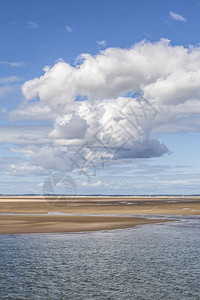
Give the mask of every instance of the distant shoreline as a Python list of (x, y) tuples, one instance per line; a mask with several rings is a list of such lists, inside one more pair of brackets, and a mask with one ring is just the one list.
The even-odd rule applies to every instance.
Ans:
[(0, 194), (0, 198), (3, 197), (41, 197), (45, 196), (54, 197), (94, 197), (134, 197), (132, 198), (141, 197), (180, 197), (178, 198), (187, 197), (199, 197), (200, 199), (200, 194), (158, 194), (140, 194), (136, 195), (124, 194), (113, 194), (115, 195), (109, 194), (105, 194), (107, 195), (101, 194), (59, 194), (47, 194), (43, 193), (41, 194)]

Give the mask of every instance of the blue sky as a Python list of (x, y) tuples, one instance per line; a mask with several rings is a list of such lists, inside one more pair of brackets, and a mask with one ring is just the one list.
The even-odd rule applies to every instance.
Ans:
[[(123, 96), (121, 91), (126, 91), (126, 74), (120, 85), (112, 88), (115, 66), (109, 73), (110, 86), (103, 86), (105, 93), (99, 92), (102, 88), (98, 81), (90, 83), (96, 88), (80, 87), (72, 76), (77, 64), (83, 67), (83, 77), (89, 82), (91, 73), (96, 67), (87, 67), (91, 62), (91, 57), (95, 58), (99, 54), (101, 64), (107, 56), (109, 65), (119, 54), (119, 48), (123, 52), (120, 57), (125, 61), (128, 54), (124, 52), (144, 40), (149, 41), (138, 47), (146, 49), (146, 45), (155, 45), (155, 51), (160, 51), (162, 60), (162, 51), (173, 51), (167, 57), (179, 61), (171, 67), (170, 76), (177, 78), (180, 70), (184, 70), (185, 61), (188, 75), (191, 71), (194, 79), (198, 81), (198, 70), (193, 68), (199, 64), (199, 58), (193, 53), (199, 51), (200, 1), (188, 0), (181, 1), (109, 0), (68, 0), (62, 1), (44, 0), (40, 1), (2, 0), (0, 5), (0, 136), (2, 135), (0, 147), (1, 162), (0, 167), (0, 193), (41, 193), (44, 180), (55, 171), (70, 175), (74, 180), (79, 194), (99, 193), (106, 194), (184, 194), (199, 193), (200, 174), (199, 151), (199, 87), (191, 88), (182, 78), (185, 99), (180, 98), (181, 90), (173, 90), (174, 95), (169, 102), (161, 99), (168, 99), (167, 91), (158, 101), (151, 84), (157, 84), (168, 74), (159, 69), (159, 75), (147, 73), (145, 65), (141, 64), (141, 74), (131, 72), (136, 67), (129, 65), (133, 81), (142, 80), (137, 84), (143, 91), (148, 100), (160, 108), (156, 120), (151, 120), (151, 131), (147, 130), (148, 125), (146, 121), (143, 123), (144, 137), (142, 144), (149, 153), (149, 157), (144, 157), (140, 139), (137, 135), (136, 141), (126, 147), (132, 156), (125, 159), (124, 154), (119, 157), (112, 157), (104, 153), (98, 154), (105, 158), (105, 163), (94, 172), (89, 180), (79, 168), (69, 169), (68, 157), (76, 157), (75, 144), (78, 149), (88, 141), (95, 147), (91, 140), (95, 134), (91, 129), (97, 126), (94, 120), (104, 119), (120, 105), (119, 97)], [(68, 99), (74, 95), (74, 90), (85, 91), (81, 96), (85, 101), (80, 101), (83, 108), (73, 109)], [(36, 79), (45, 74), (48, 78), (44, 90), (42, 86), (44, 79), (36, 83)], [(101, 115), (102, 111), (94, 107), (96, 98), (105, 110), (105, 114)], [(107, 100), (112, 98), (115, 103), (112, 108), (108, 108)], [(182, 49), (187, 49), (188, 56), (180, 61), (178, 56), (185, 55)], [(144, 50), (147, 60), (151, 59), (150, 50)], [(171, 41), (168, 45), (158, 42), (163, 38)], [(156, 139), (153, 151), (149, 145), (151, 139)], [(65, 63), (73, 67), (69, 76)], [(153, 76), (150, 83), (145, 81), (148, 76)], [(90, 55), (89, 57), (79, 57), (82, 53)], [(82, 102), (89, 102), (87, 110)], [(134, 86), (131, 92), (136, 92), (138, 88)], [(191, 58), (190, 50), (192, 46), (194, 50)], [(51, 78), (53, 78), (55, 86), (53, 90)], [(176, 46), (180, 47), (180, 54), (176, 50)], [(114, 49), (105, 54), (107, 48)], [(170, 118), (167, 118), (168, 104)], [(87, 112), (83, 117), (81, 109)], [(164, 143), (167, 150), (163, 150), (162, 143)], [(46, 65), (50, 71), (43, 70)], [(63, 132), (63, 123), (67, 134)], [(54, 73), (54, 66), (58, 67)], [(103, 64), (99, 69), (104, 69)], [(143, 73), (145, 78), (141, 80)], [(188, 107), (192, 108), (189, 113)], [(155, 60), (155, 70), (157, 65)], [(167, 62), (165, 67), (167, 72)]]

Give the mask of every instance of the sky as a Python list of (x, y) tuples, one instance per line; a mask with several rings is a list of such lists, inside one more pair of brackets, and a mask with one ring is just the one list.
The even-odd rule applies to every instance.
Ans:
[(199, 130), (200, 96), (200, 40), (199, 36), (200, 22), (200, 0), (123, 0), (0, 0), (0, 194), (12, 194), (57, 193), (126, 195), (151, 194), (200, 194)]

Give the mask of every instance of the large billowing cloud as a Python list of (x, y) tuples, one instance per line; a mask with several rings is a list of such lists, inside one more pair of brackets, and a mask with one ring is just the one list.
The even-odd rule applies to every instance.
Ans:
[(178, 103), (194, 97), (199, 97), (200, 93), (199, 81), (200, 77), (200, 71), (199, 67), (200, 59), (200, 52), (199, 48), (195, 48), (187, 49), (181, 46), (171, 47), (168, 40), (162, 40), (155, 44), (144, 42), (137, 44), (130, 49), (109, 48), (94, 57), (88, 54), (82, 55), (83, 61), (80, 65), (74, 67), (64, 62), (59, 62), (52, 67), (46, 67), (44, 76), (29, 81), (24, 84), (22, 89), (25, 97), (29, 100), (39, 96), (41, 103), (45, 103), (57, 109), (69, 105), (75, 100), (78, 95), (86, 96), (89, 100), (102, 99), (111, 99), (119, 97), (128, 92), (135, 92), (139, 90), (144, 90), (144, 95), (153, 100), (162, 103)]
[[(161, 39), (158, 43), (143, 42), (136, 44), (130, 49), (109, 48), (94, 56), (87, 54), (83, 54), (78, 58), (79, 63), (74, 66), (62, 61), (57, 62), (53, 67), (45, 67), (43, 76), (25, 82), (22, 88), (25, 99), (19, 108), (9, 114), (10, 120), (48, 121), (51, 125), (45, 136), (45, 146), (39, 147), (27, 146), (24, 153), (35, 164), (47, 168), (47, 165), (43, 157), (46, 150), (50, 158), (48, 165), (55, 169), (63, 170), (63, 166), (68, 169), (68, 157), (78, 157), (88, 162), (94, 153), (99, 160), (116, 160), (129, 158), (148, 158), (162, 155), (168, 151), (167, 147), (153, 137), (152, 132), (174, 132), (180, 130), (199, 130), (194, 115), (200, 113), (200, 48), (193, 47), (187, 48), (180, 46), (171, 46), (169, 40)], [(139, 91), (144, 96), (144, 100), (137, 100)], [(84, 155), (79, 153), (84, 149)], [(66, 147), (63, 151), (60, 147)]]

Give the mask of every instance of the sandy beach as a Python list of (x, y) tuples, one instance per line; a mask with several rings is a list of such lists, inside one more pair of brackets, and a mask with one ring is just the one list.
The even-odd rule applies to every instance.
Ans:
[[(200, 197), (82, 197), (47, 197), (37, 196), (33, 197), (23, 196), (8, 197), (0, 197), (0, 234), (28, 233), (71, 232), (87, 231), (124, 228), (159, 222), (163, 222), (163, 220), (152, 220), (144, 218), (142, 215), (200, 215)], [(118, 214), (131, 215), (137, 215), (137, 217), (119, 217)], [(80, 216), (75, 214), (90, 214), (90, 216)], [(60, 215), (63, 213), (73, 214), (75, 215)], [(37, 214), (35, 215), (22, 215), (24, 214)], [(102, 213), (105, 216), (97, 216)]]
[(49, 233), (70, 232), (93, 231), (99, 230), (118, 229), (132, 227), (145, 224), (162, 222), (159, 220), (150, 220), (143, 218), (112, 217), (88, 216), (35, 216), (0, 216), (0, 234), (8, 234), (31, 233)]

